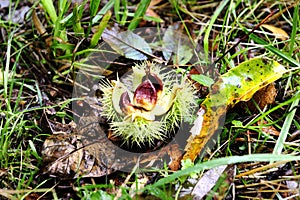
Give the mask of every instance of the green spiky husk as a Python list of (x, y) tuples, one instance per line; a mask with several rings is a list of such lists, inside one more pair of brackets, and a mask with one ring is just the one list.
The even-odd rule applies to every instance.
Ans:
[(176, 92), (176, 96), (174, 100), (173, 104), (169, 111), (168, 111), (164, 117), (166, 122), (167, 127), (166, 127), (168, 130), (171, 129), (173, 130), (176, 127), (180, 126), (180, 124), (184, 121), (189, 122), (192, 117), (195, 110), (197, 106), (197, 102), (195, 97), (195, 93), (193, 88), (190, 83), (189, 84), (186, 80), (182, 80), (185, 82), (181, 83), (180, 87)]
[(129, 146), (135, 144), (136, 144), (141, 147), (141, 144), (147, 144), (147, 142), (149, 146), (153, 145), (155, 140), (162, 140), (166, 137), (165, 132), (165, 127), (164, 122), (156, 121), (148, 121), (142, 118), (138, 117), (133, 121), (111, 122), (111, 128), (113, 132), (113, 135), (123, 138), (124, 142), (122, 143), (127, 143)]
[(101, 90), (103, 93), (102, 97), (100, 101), (102, 105), (101, 104), (102, 110), (102, 116), (106, 118), (110, 121), (116, 121), (120, 120), (120, 117), (112, 105), (113, 104), (112, 102), (114, 86), (108, 81), (107, 81), (104, 80), (99, 83)]
[[(131, 116), (120, 115), (114, 108), (112, 102), (114, 87), (111, 83), (107, 82), (106, 83), (102, 82), (100, 86), (103, 92), (103, 97), (101, 98), (102, 108), (102, 116), (106, 117), (110, 122), (110, 127), (112, 131), (112, 135), (122, 138), (123, 142), (130, 146), (135, 144), (139, 146), (147, 144), (150, 146), (157, 140), (161, 141), (168, 137), (168, 132), (176, 129), (182, 122), (191, 117), (197, 105), (193, 87), (187, 80), (186, 77), (182, 77), (180, 84), (174, 71), (166, 71), (162, 72), (162, 68), (158, 65), (151, 63), (151, 73), (155, 73), (162, 81), (164, 87), (163, 96), (171, 92), (175, 92), (175, 97), (172, 102), (172, 105), (168, 111), (162, 116), (156, 116), (154, 121), (150, 121), (140, 117), (135, 117), (133, 120)], [(131, 90), (134, 90), (134, 78), (141, 79), (140, 77), (134, 74), (132, 74), (123, 79), (122, 83)], [(144, 64), (135, 66), (136, 69), (143, 71), (146, 66), (145, 62)], [(174, 86), (177, 90), (172, 90)]]

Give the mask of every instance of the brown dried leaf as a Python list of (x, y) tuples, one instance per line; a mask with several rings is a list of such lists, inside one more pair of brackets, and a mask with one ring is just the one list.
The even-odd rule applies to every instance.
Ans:
[[(277, 93), (276, 92), (275, 84), (274, 83), (270, 83), (270, 84), (256, 92), (253, 97), (253, 99), (258, 105), (261, 110), (267, 105), (272, 104), (274, 103), (275, 99)], [(246, 103), (249, 109), (253, 112), (257, 111), (257, 109), (253, 101), (249, 101)]]
[(162, 0), (151, 0), (150, 4), (146, 11), (146, 15), (149, 16), (153, 17), (158, 18), (161, 20), (162, 23), (163, 21), (160, 17), (154, 10), (156, 10), (156, 5), (160, 3)]
[[(44, 171), (54, 176), (65, 178), (90, 177), (98, 177), (107, 175), (126, 166), (134, 166), (138, 162), (149, 167), (156, 161), (161, 162), (161, 158), (165, 156), (170, 150), (166, 147), (162, 148), (159, 152), (153, 152), (145, 154), (141, 157), (138, 158), (138, 155), (126, 151), (122, 151), (107, 138), (103, 129), (100, 127), (99, 120), (92, 112), (86, 116), (81, 117), (78, 125), (77, 132), (76, 131), (70, 134), (55, 134), (47, 138), (43, 145), (42, 152), (43, 160), (45, 164)], [(174, 149), (178, 151), (178, 147)]]
[(32, 15), (32, 19), (35, 26), (39, 34), (42, 35), (47, 34), (47, 32), (45, 28), (39, 19), (37, 15), (35, 10), (33, 10)]
[(25, 197), (25, 200), (36, 200), (41, 199), (41, 196), (39, 194), (35, 193), (32, 193), (28, 195)]
[[(270, 135), (279, 136), (280, 132), (275, 128), (272, 126), (267, 126), (261, 125), (263, 126), (262, 129), (263, 132)], [(259, 122), (256, 124), (260, 125), (261, 123)], [(262, 123), (265, 124), (267, 124), (267, 122)]]
[(181, 165), (182, 153), (180, 149), (178, 144), (175, 144), (171, 145), (169, 150), (167, 151), (172, 161), (172, 162), (169, 163), (169, 167), (171, 170), (175, 170), (179, 169), (180, 165)]
[(95, 115), (85, 117), (81, 117), (78, 127), (78, 133), (66, 134), (55, 134), (47, 138), (43, 145), (42, 152), (43, 161), (46, 165), (45, 172), (55, 176), (67, 178), (76, 178), (80, 176), (87, 177), (94, 177), (106, 175), (111, 173), (117, 169), (123, 168), (126, 162), (124, 161), (123, 165), (119, 163), (115, 164), (115, 153), (114, 149), (115, 147), (106, 137), (98, 122), (99, 120)]
[(289, 39), (289, 35), (282, 29), (274, 26), (275, 25), (263, 24), (261, 26), (272, 32), (275, 36), (277, 38), (282, 39), (280, 40), (285, 40)]

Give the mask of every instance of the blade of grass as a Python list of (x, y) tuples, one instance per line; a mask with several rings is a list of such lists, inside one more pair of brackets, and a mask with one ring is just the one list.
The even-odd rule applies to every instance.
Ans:
[(43, 181), (36, 186), (36, 187), (31, 190), (26, 191), (26, 190), (23, 191), (27, 193), (25, 194), (24, 194), (20, 200), (27, 199), (26, 196), (27, 198), (29, 194), (37, 192), (49, 192), (49, 189), (47, 188), (39, 188), (44, 185), (48, 180), (45, 180)]
[(147, 9), (150, 4), (151, 0), (141, 0), (141, 1), (138, 6), (136, 12), (135, 12), (133, 20), (131, 21), (128, 27), (128, 30), (134, 30), (139, 24), (145, 14)]
[(37, 150), (32, 140), (29, 140), (29, 142), (28, 140), (29, 146), (31, 150), (30, 152), (32, 153), (32, 154), (37, 160), (41, 165), (42, 161), (43, 161), (41, 156), (39, 155)]
[(75, 2), (73, 10), (73, 29), (75, 33), (75, 36), (82, 36), (84, 34), (84, 30), (82, 26), (81, 27), (81, 23), (80, 21), (82, 18), (82, 14), (80, 14), (80, 8)]
[(94, 24), (98, 22), (103, 16), (104, 14), (108, 12), (108, 10), (110, 10), (114, 4), (114, 0), (110, 0), (97, 14), (92, 20), (92, 24)]
[[(274, 107), (270, 109), (265, 112), (264, 111), (261, 115), (250, 122), (249, 123), (249, 124), (253, 124), (259, 121), (264, 119), (266, 117), (271, 113), (283, 107), (284, 106), (288, 105), (294, 101), (293, 97), (292, 99), (290, 99), (282, 103), (281, 103)], [(248, 128), (248, 125), (244, 126), (247, 128)]]
[(79, 11), (78, 12), (80, 16), (80, 20), (81, 18), (82, 20), (85, 9), (85, 7), (89, 0), (85, 0), (78, 5), (78, 9)]
[(91, 18), (95, 16), (97, 13), (101, 0), (91, 0), (90, 3), (90, 16)]
[(95, 47), (97, 44), (103, 32), (107, 25), (109, 20), (110, 20), (112, 14), (111, 11), (108, 11), (102, 19), (98, 27), (97, 28), (96, 32), (93, 35), (91, 41), (90, 47)]
[(120, 20), (120, 24), (124, 26), (126, 22), (128, 14), (127, 3), (127, 1), (126, 0), (122, 0), (122, 4), (124, 9), (121, 21)]
[[(14, 33), (13, 31), (9, 36), (8, 38), (7, 45), (6, 60), (5, 69), (3, 73), (3, 82), (4, 90), (4, 94), (3, 94), (5, 99), (7, 99), (8, 95), (7, 97), (8, 91), (8, 86), (9, 72), (11, 57), (11, 44)], [(9, 104), (7, 104), (9, 112), (11, 110), (9, 102), (6, 102)]]
[(297, 4), (294, 8), (293, 19), (292, 32), (290, 38), (289, 46), (290, 48), (289, 52), (289, 56), (292, 56), (294, 50), (295, 40), (297, 30), (299, 30), (298, 26), (299, 18), (299, 5)]
[(86, 36), (87, 38), (90, 33), (93, 23), (92, 21), (95, 16), (96, 16), (98, 9), (100, 5), (101, 0), (91, 0), (90, 3), (90, 18), (89, 25), (86, 32)]
[[(61, 41), (67, 42), (68, 40), (67, 36), (66, 29), (65, 25), (60, 23), (60, 22), (63, 18), (63, 17), (67, 11), (70, 5), (70, 3), (66, 0), (59, 0), (59, 6), (58, 11), (59, 9), (59, 14), (57, 19), (58, 19), (55, 23), (54, 33), (54, 37), (58, 37), (59, 38), (63, 40)], [(57, 43), (55, 39), (54, 41), (54, 44)]]
[(264, 47), (281, 58), (292, 65), (292, 66), (296, 67), (294, 66), (300, 67), (300, 63), (298, 62), (294, 59), (288, 55), (276, 48), (267, 43), (267, 42), (254, 34), (250, 34), (250, 36), (249, 37), (255, 41), (257, 43), (264, 45)]
[(241, 41), (245, 39), (263, 24), (272, 16), (279, 11), (277, 9), (272, 12), (265, 18), (259, 23), (249, 32), (245, 31), (247, 33), (245, 34), (238, 40), (239, 41), (224, 53), (223, 54), (222, 56), (215, 61), (214, 62), (214, 63), (218, 63), (221, 59), (222, 60), (225, 55), (231, 51), (231, 49), (233, 49), (237, 47), (240, 43)]
[(66, 43), (64, 44), (53, 44), (51, 47), (55, 49), (59, 49), (66, 50), (68, 53), (69, 51), (72, 52), (74, 48), (74, 44)]
[(276, 143), (274, 148), (273, 150), (273, 154), (277, 154), (276, 155), (281, 153), (283, 148), (284, 148), (284, 143), (286, 139), (288, 134), (289, 134), (289, 130), (297, 110), (296, 108), (299, 104), (300, 96), (300, 91), (298, 91), (295, 95), (294, 100), (289, 110), (289, 112), (285, 120)]
[(71, 4), (72, 3), (66, 0), (59, 0), (58, 4), (59, 6), (58, 5), (59, 15), (58, 17), (60, 21), (61, 20), (63, 16), (68, 10)]
[(119, 15), (120, 9), (120, 0), (115, 0), (114, 7), (114, 12), (117, 22), (120, 23), (120, 13)]
[(49, 0), (41, 0), (41, 3), (44, 8), (50, 17), (50, 18), (53, 24), (54, 23), (57, 21), (57, 16), (53, 3), (53, 1)]
[[(18, 111), (18, 107), (20, 103), (22, 100), (22, 95), (24, 84), (24, 79), (23, 81), (20, 85), (20, 88), (18, 92), (18, 95), (15, 101), (15, 105), (13, 109), (13, 112), (17, 112)], [(14, 86), (13, 80), (11, 84), (11, 89), (9, 90), (13, 91), (13, 84)], [(11, 92), (9, 96), (12, 97), (12, 96)]]
[(43, 100), (42, 93), (39, 86), (38, 82), (36, 80), (35, 85), (35, 86), (38, 98), (39, 105), (42, 107), (43, 105)]
[(178, 171), (166, 177), (161, 179), (155, 183), (147, 186), (143, 189), (151, 191), (151, 189), (165, 185), (174, 181), (179, 177), (188, 175), (195, 172), (201, 172), (199, 171), (210, 169), (224, 165), (240, 163), (245, 162), (258, 162), (279, 161), (289, 161), (300, 160), (300, 156), (285, 155), (263, 154), (251, 154), (253, 155), (235, 156), (225, 157), (207, 161), (206, 162), (198, 163), (194, 166), (193, 167)]
[(215, 11), (212, 17), (211, 18), (211, 19), (207, 28), (206, 29), (204, 37), (204, 47), (205, 59), (208, 60), (209, 56), (209, 49), (208, 51), (209, 45), (209, 39), (208, 41), (210, 34), (211, 36), (211, 31), (214, 24), (218, 16), (220, 15), (221, 11), (223, 11), (224, 7), (226, 6), (229, 1), (230, 0), (226, 0), (222, 1)]
[[(53, 32), (54, 38), (57, 38), (53, 40), (53, 44), (50, 46), (54, 49), (53, 53), (56, 54), (56, 50), (55, 45), (57, 45), (59, 42), (58, 38), (63, 41), (65, 43), (68, 41), (65, 24), (61, 24), (60, 22), (63, 18), (64, 14), (66, 13), (69, 6), (69, 3), (66, 1), (68, 0), (59, 0), (58, 5), (58, 16), (56, 16), (56, 19), (54, 23), (54, 34)], [(71, 52), (67, 49), (66, 52), (67, 53)]]
[(189, 31), (189, 30), (186, 25), (185, 20), (184, 21), (179, 11), (180, 10), (181, 10), (186, 13), (186, 10), (185, 9), (181, 9), (181, 7), (179, 5), (178, 1), (171, 1), (172, 4), (176, 11), (176, 12), (182, 23), (189, 38), (192, 44), (195, 46), (195, 43)]

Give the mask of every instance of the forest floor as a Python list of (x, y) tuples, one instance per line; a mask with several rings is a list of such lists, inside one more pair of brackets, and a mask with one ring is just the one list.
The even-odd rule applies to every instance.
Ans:
[[(218, 2), (212, 1), (171, 1), (157, 0), (123, 1), (106, 0), (12, 1), (5, 0), (0, 2), (0, 71), (0, 199), (199, 199), (298, 199), (300, 191), (299, 155), (300, 151), (300, 30), (299, 1), (240, 1), (226, 0)], [(211, 133), (207, 133), (208, 140), (215, 140), (215, 145), (209, 146), (208, 153), (192, 162), (178, 162), (179, 167), (169, 166), (166, 162), (161, 165), (151, 163), (151, 168), (140, 170), (138, 165), (131, 166), (130, 170), (112, 170), (96, 159), (90, 164), (91, 157), (104, 151), (105, 158), (114, 159), (112, 152), (105, 152), (105, 143), (89, 144), (83, 139), (78, 120), (94, 118), (104, 131), (109, 140), (118, 145), (123, 144), (122, 135), (115, 135), (107, 123), (111, 120), (85, 113), (85, 106), (103, 113), (103, 102), (86, 99), (94, 86), (90, 82), (97, 83), (102, 79), (115, 80), (128, 72), (134, 64), (146, 60), (163, 64), (180, 76), (189, 75), (188, 81), (195, 90), (198, 110), (200, 104), (215, 93), (216, 88), (226, 98), (235, 91), (230, 87), (217, 88), (219, 77), (228, 75), (241, 92), (226, 104), (226, 110), (216, 122), (219, 134), (212, 139)], [(273, 64), (262, 66), (264, 73), (268, 67), (275, 68), (279, 62), (285, 72), (272, 72), (257, 80), (257, 71), (261, 70), (250, 61), (254, 58), (272, 60)], [(150, 104), (154, 97), (141, 89), (150, 88), (157, 97), (160, 81), (150, 70), (145, 78), (152, 83), (144, 81), (138, 92), (147, 93)], [(252, 97), (247, 92), (258, 89), (246, 83), (251, 79), (262, 89), (250, 100), (244, 97)], [(167, 150), (169, 160), (180, 157), (173, 146)], [(153, 139), (154, 149), (167, 142), (158, 137)], [(51, 159), (45, 156), (45, 149), (50, 145), (57, 146), (50, 154)], [(200, 129), (201, 120), (195, 115), (191, 124)], [(241, 66), (233, 76), (231, 70), (249, 60), (248, 68)], [(76, 168), (91, 168), (85, 177)], [(200, 134), (190, 128), (184, 130), (187, 139), (191, 133)], [(146, 145), (136, 145), (139, 151), (149, 151)], [(119, 125), (114, 130), (127, 134)], [(126, 97), (122, 96), (124, 105), (129, 106)], [(190, 106), (183, 103), (177, 109)], [(165, 140), (172, 140), (172, 133)], [(246, 102), (235, 103), (243, 98)], [(154, 29), (156, 36), (149, 34)], [(134, 141), (145, 141), (137, 137)], [(132, 108), (146, 111), (137, 106)]]

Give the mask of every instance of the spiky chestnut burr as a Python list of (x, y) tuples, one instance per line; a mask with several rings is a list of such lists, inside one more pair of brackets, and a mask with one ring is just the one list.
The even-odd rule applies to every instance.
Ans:
[(150, 146), (157, 140), (163, 140), (168, 137), (168, 131), (180, 125), (182, 121), (186, 121), (191, 118), (196, 107), (197, 106), (194, 89), (187, 79), (186, 75), (178, 75), (173, 70), (169, 70), (156, 63), (146, 62), (133, 66), (132, 73), (121, 80), (119, 78), (115, 81), (104, 81), (100, 82), (100, 88), (103, 92), (103, 96), (100, 100), (102, 104), (102, 116), (106, 117), (110, 123), (110, 127), (113, 135), (122, 138), (123, 142), (131, 145), (135, 144), (139, 146), (146, 144)]

